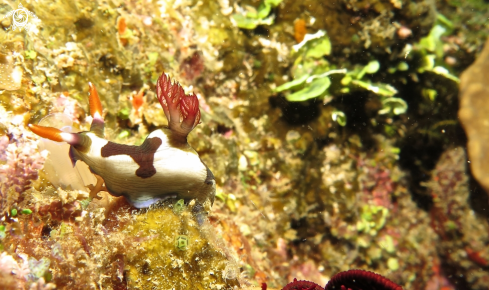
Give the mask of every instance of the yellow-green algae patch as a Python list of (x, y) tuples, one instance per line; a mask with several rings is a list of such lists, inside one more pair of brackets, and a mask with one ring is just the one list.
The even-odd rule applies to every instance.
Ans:
[(218, 248), (218, 243), (213, 243), (210, 237), (213, 230), (209, 224), (200, 227), (192, 216), (191, 212), (186, 210), (177, 216), (169, 207), (151, 209), (135, 216), (133, 220), (126, 228), (128, 239), (135, 239), (134, 248), (126, 252), (126, 268), (128, 275), (128, 288), (133, 289), (228, 289), (238, 284), (237, 280), (230, 280), (223, 277), (223, 272), (228, 262), (224, 251)]

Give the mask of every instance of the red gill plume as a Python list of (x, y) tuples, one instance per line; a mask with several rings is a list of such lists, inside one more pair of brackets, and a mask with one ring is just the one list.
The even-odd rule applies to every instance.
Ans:
[(197, 97), (194, 93), (190, 95), (186, 95), (181, 99), (180, 103), (180, 107), (183, 118), (182, 125), (188, 128), (191, 130), (199, 123), (200, 119), (200, 115), (199, 102)]
[(167, 75), (163, 73), (158, 80), (156, 85), (157, 95), (159, 101), (163, 109), (168, 120), (168, 125), (170, 129), (181, 136), (186, 138), (187, 134), (200, 122), (200, 115), (199, 102), (197, 97), (194, 93), (186, 95), (180, 84), (176, 81), (172, 83), (171, 79)]

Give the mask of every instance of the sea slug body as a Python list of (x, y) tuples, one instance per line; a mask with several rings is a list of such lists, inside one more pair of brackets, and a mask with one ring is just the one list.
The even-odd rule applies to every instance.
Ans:
[(90, 112), (93, 118), (90, 131), (77, 133), (66, 133), (54, 128), (29, 124), (29, 128), (39, 136), (60, 142), (64, 141), (70, 144), (70, 157), (74, 163), (79, 160), (85, 162), (93, 173), (100, 176), (105, 183), (105, 187), (112, 196), (123, 196), (134, 206), (138, 208), (145, 208), (159, 201), (169, 198), (176, 198), (188, 201), (194, 199), (202, 205), (208, 198), (213, 204), (215, 193), (215, 180), (211, 171), (201, 160), (198, 154), (187, 142), (187, 136), (200, 121), (199, 103), (195, 94), (186, 95), (182, 87), (176, 82), (172, 83), (169, 77), (162, 73), (157, 82), (157, 96), (168, 120), (168, 127), (156, 130), (149, 134), (143, 143), (139, 146), (120, 144), (109, 141), (104, 138), (104, 122), (101, 103), (95, 87), (90, 83)]

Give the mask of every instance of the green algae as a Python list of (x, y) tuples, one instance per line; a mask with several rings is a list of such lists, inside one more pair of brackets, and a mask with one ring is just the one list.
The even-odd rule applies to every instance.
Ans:
[(283, 0), (263, 0), (259, 5), (258, 9), (254, 9), (254, 8), (250, 6), (246, 7), (248, 11), (240, 13), (236, 13), (231, 16), (236, 23), (239, 28), (248, 29), (254, 29), (260, 25), (272, 25), (274, 20), (274, 16), (269, 16), (271, 9), (279, 5)]
[(373, 236), (377, 235), (378, 231), (382, 229), (386, 223), (386, 219), (388, 215), (388, 209), (381, 206), (364, 205), (361, 209), (360, 218), (356, 225), (358, 231), (366, 233)]

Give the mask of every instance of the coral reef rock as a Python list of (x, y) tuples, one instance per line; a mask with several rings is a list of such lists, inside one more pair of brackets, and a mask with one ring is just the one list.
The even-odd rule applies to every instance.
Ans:
[(489, 109), (489, 87), (486, 86), (489, 81), (489, 41), (488, 39), (481, 54), (475, 62), (461, 75), (460, 92), (460, 108), (458, 114), (468, 138), (468, 151), (471, 169), (474, 176), (484, 189), (489, 193), (489, 117), (487, 113)]

